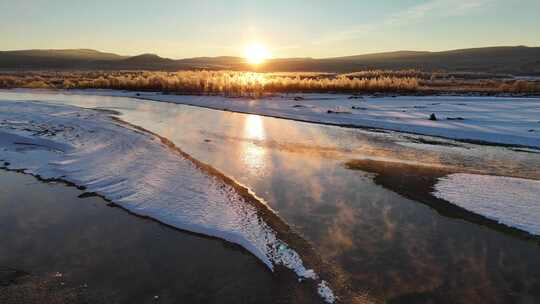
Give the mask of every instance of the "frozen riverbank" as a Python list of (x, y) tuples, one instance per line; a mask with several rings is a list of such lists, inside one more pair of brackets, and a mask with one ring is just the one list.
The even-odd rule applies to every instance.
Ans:
[(495, 176), (457, 173), (449, 175), (440, 179), (438, 183), (435, 185), (433, 194), (437, 197), (457, 205), (465, 209), (508, 226), (517, 228), (534, 235), (540, 235), (540, 181), (518, 178)]
[[(304, 121), (353, 127), (365, 127), (436, 136), (474, 142), (533, 147), (540, 148), (540, 98), (494, 97), (452, 96), (386, 96), (382, 97), (341, 95), (337, 94), (297, 94), (268, 97), (260, 99), (230, 98), (218, 96), (165, 95), (160, 93), (135, 92), (104, 90), (74, 90), (67, 93), (124, 96), (203, 107)], [(435, 114), (436, 120), (430, 120), (431, 114)]]
[[(368, 297), (397, 303), (410, 301), (409, 295), (413, 293), (434, 302), (443, 303), (449, 298), (459, 302), (473, 302), (480, 297), (489, 301), (519, 302), (533, 294), (540, 279), (537, 242), (499, 225), (481, 225), (460, 214), (439, 213), (413, 197), (403, 196), (399, 189), (415, 191), (420, 185), (402, 170), (388, 170), (389, 176), (399, 188), (385, 188), (362, 172), (345, 168), (344, 162), (353, 159), (375, 159), (387, 163), (391, 161), (453, 168), (461, 172), (464, 167), (475, 173), (538, 179), (540, 154), (502, 147), (470, 144), (396, 132), (376, 132), (355, 128), (344, 128), (214, 110), (177, 104), (131, 98), (73, 94), (65, 91), (25, 92), (2, 91), (1, 100), (39, 101), (45, 104), (58, 104), (120, 112), (120, 119), (165, 137), (193, 157), (208, 164), (250, 188), (311, 244), (320, 255), (333, 267), (348, 278), (342, 285), (330, 278), (332, 288), (341, 296), (340, 286), (352, 286), (354, 295), (363, 297), (368, 289)], [(292, 286), (297, 286), (295, 275), (289, 271), (280, 271), (270, 275), (280, 281), (284, 272), (290, 274)], [(286, 242), (300, 253), (306, 265), (311, 266), (295, 242)], [(193, 279), (205, 277), (205, 270), (198, 270)], [(312, 291), (308, 279), (298, 285)], [(456, 281), (452, 288), (439, 288)], [(469, 262), (464, 266), (462, 256), (467, 256)], [(473, 267), (485, 264), (487, 260), (488, 267)], [(501, 255), (507, 262), (499, 263)], [(427, 187), (424, 192), (432, 198)], [(423, 174), (417, 178), (424, 182)], [(320, 277), (328, 278), (323, 272)]]
[(0, 164), (10, 169), (19, 170), (48, 179), (61, 179), (86, 188), (88, 192), (96, 193), (136, 214), (153, 218), (163, 223), (182, 229), (223, 239), (240, 245), (256, 256), (270, 269), (280, 266), (291, 269), (302, 279), (315, 280), (319, 286), (319, 294), (328, 302), (333, 302), (335, 298), (325, 282), (311, 269), (307, 269), (301, 256), (282, 238), (288, 235), (270, 226), (261, 214), (264, 210), (258, 207), (253, 196), (230, 182), (217, 175), (208, 174), (200, 164), (173, 149), (160, 138), (114, 120), (105, 112), (84, 109), (71, 106), (49, 105), (36, 102), (16, 102), (2, 101), (0, 105)]
[(2, 245), (0, 249), (0, 304), (56, 304), (63, 303), (78, 304), (145, 303), (175, 304), (182, 303), (234, 304), (242, 302), (267, 304), (282, 303), (313, 303), (290, 296), (294, 294), (312, 294), (316, 301), (317, 296), (308, 285), (297, 283), (293, 275), (289, 281), (276, 279), (276, 274), (266, 270), (264, 265), (254, 256), (233, 245), (224, 246), (224, 242), (214, 238), (204, 237), (165, 226), (155, 221), (133, 215), (119, 208), (112, 208), (108, 202), (97, 196), (85, 195), (85, 191), (57, 182), (41, 182), (30, 175), (0, 170), (0, 216)]

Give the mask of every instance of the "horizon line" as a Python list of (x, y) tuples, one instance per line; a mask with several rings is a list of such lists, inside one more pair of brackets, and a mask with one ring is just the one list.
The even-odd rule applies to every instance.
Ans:
[[(303, 57), (270, 57), (269, 60), (292, 59), (311, 59), (315, 60), (330, 59), (359, 56), (386, 54), (405, 52), (430, 53), (436, 53), (449, 52), (463, 50), (483, 49), (492, 48), (538, 48), (540, 46), (518, 45), (492, 45), (488, 46), (474, 47), (439, 50), (419, 50), (403, 49), (383, 51), (378, 52), (358, 53), (348, 55), (344, 55), (327, 57), (313, 57), (309, 56)], [(205, 55), (189, 57), (165, 57), (158, 54), (157, 53), (145, 52), (133, 55), (126, 55), (112, 51), (87, 48), (81, 47), (83, 48), (40, 48), (16, 49), (0, 50), (0, 52), (10, 52), (33, 51), (71, 51), (78, 50), (83, 51), (83, 50), (116, 55), (123, 57), (134, 57), (146, 55), (154, 55), (164, 59), (181, 60), (203, 58), (219, 58), (223, 57), (244, 58), (242, 55), (228, 55), (206, 56)]]

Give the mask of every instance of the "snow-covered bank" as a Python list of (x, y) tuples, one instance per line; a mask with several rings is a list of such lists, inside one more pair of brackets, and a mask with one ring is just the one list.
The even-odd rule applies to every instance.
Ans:
[(540, 235), (540, 181), (517, 178), (459, 173), (457, 174), (452, 174), (439, 180), (435, 187), (434, 195), (449, 202), (457, 205), (470, 211), (496, 221), (505, 225), (523, 230), (535, 235)]
[(194, 162), (171, 149), (156, 136), (117, 122), (105, 113), (71, 106), (54, 105), (35, 102), (17, 102), (1, 101), (0, 106), (0, 164), (10, 169), (18, 169), (47, 179), (58, 178), (87, 188), (88, 192), (95, 192), (136, 214), (150, 217), (177, 228), (216, 237), (241, 245), (272, 269), (278, 264), (290, 269), (303, 279), (316, 280), (319, 286), (318, 291), (327, 302), (332, 302), (336, 299), (324, 280), (320, 280), (314, 271), (305, 267), (301, 255), (278, 237), (278, 232), (271, 227), (260, 214), (257, 208), (248, 202), (234, 187), (217, 176), (207, 174)]
[[(450, 96), (413, 96), (381, 97), (328, 94), (298, 94), (257, 99), (231, 98), (215, 96), (166, 95), (159, 93), (115, 91), (108, 90), (76, 90), (68, 92), (74, 94), (92, 94), (135, 97), (158, 101), (170, 102), (196, 106), (312, 122), (339, 125), (376, 128), (456, 139), (540, 148), (540, 98), (484, 97)], [(433, 112), (437, 118), (436, 122), (428, 119)]]
[[(259, 99), (231, 98), (219, 96), (170, 95), (161, 93), (87, 89), (89, 90), (62, 90), (53, 92), (67, 94), (84, 95), (119, 96), (182, 104), (207, 108), (253, 114), (310, 122), (353, 127), (364, 127), (427, 135), (474, 142), (530, 147), (540, 149), (540, 98), (454, 96), (357, 96), (338, 94), (296, 94), (267, 97)], [(45, 90), (13, 89), (5, 92), (52, 92)], [(437, 117), (436, 122), (429, 119), (432, 112)]]

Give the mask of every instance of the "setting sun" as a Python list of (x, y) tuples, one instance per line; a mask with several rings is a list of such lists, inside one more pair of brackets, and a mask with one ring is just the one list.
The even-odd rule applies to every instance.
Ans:
[(262, 63), (270, 57), (270, 54), (266, 47), (260, 44), (251, 44), (245, 48), (244, 55), (248, 63), (253, 64), (260, 64)]

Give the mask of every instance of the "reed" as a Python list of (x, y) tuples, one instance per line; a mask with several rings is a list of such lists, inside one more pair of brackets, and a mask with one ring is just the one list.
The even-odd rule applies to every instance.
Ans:
[(346, 75), (307, 73), (263, 73), (228, 71), (191, 71), (169, 72), (139, 71), (137, 72), (74, 72), (29, 74), (24, 76), (0, 75), (0, 87), (7, 88), (12, 87), (53, 88), (60, 89), (83, 88), (157, 91), (183, 93), (238, 95), (261, 95), (267, 93), (309, 92), (384, 92), (413, 91), (418, 89), (419, 81), (413, 77), (382, 76), (376, 77), (353, 77)]

